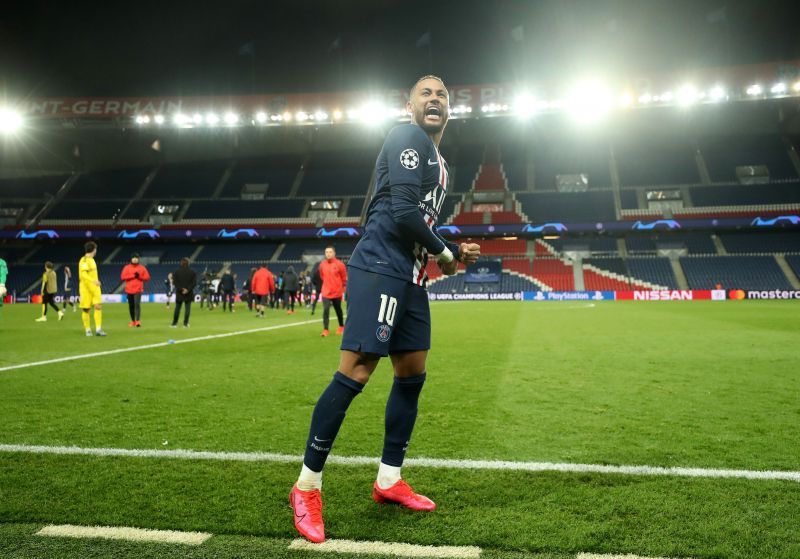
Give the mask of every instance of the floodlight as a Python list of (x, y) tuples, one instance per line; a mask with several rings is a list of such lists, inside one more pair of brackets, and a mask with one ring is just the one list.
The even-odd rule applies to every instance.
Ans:
[(137, 115), (135, 120), (137, 124), (148, 124), (150, 121), (150, 117), (147, 115)]
[(333, 119), (336, 120), (341, 120), (343, 116), (343, 115), (342, 111), (337, 109), (338, 110), (334, 110), (333, 115)]
[(197, 113), (193, 115), (192, 119), (194, 123), (198, 125), (202, 123), (203, 119), (202, 115)]
[(533, 97), (529, 93), (525, 92), (520, 94), (516, 97), (512, 106), (513, 107), (513, 111), (520, 119), (529, 119), (537, 110), (537, 105)]
[(586, 123), (590, 123), (599, 120), (608, 112), (612, 105), (611, 95), (607, 87), (601, 83), (591, 82), (585, 82), (574, 87), (568, 96), (566, 104), (570, 115), (577, 121)]
[(785, 83), (781, 82), (780, 82), (773, 85), (770, 90), (771, 93), (777, 95), (785, 94), (787, 90), (787, 87)]
[(13, 110), (4, 108), (0, 108), (0, 133), (11, 134), (18, 132), (23, 127), (23, 118), (19, 113)]
[(691, 105), (697, 102), (700, 97), (700, 95), (697, 90), (693, 85), (687, 84), (681, 87), (678, 91), (676, 96), (678, 105), (686, 107)]
[(285, 112), (284, 114), (283, 112), (282, 119), (284, 121), (290, 121), (292, 120), (292, 116), (291, 113), (287, 112)]
[(746, 92), (748, 95), (755, 96), (761, 95), (763, 92), (763, 88), (758, 84), (754, 84), (747, 87)]
[(163, 115), (159, 114), (156, 114), (153, 119), (156, 124), (160, 125), (164, 123), (165, 122), (165, 118)]
[(653, 100), (652, 94), (647, 93), (646, 94), (640, 95), (638, 99), (639, 104), (645, 105), (651, 103)]
[(238, 115), (235, 114), (231, 112), (227, 112), (229, 113), (226, 113), (224, 119), (226, 124), (229, 125), (235, 125), (238, 123), (239, 119)]
[(317, 121), (321, 121), (328, 120), (329, 117), (328, 114), (323, 111), (319, 110), (315, 112), (314, 117), (315, 117)]
[(256, 114), (256, 118), (257, 122), (262, 123), (262, 124), (266, 122), (268, 118), (265, 112), (259, 112)]
[(619, 101), (619, 106), (622, 108), (628, 108), (632, 106), (633, 102), (633, 98), (631, 94), (626, 92), (620, 96)]
[(309, 119), (309, 115), (305, 112), (301, 111), (295, 114), (295, 119), (299, 122), (304, 122)]
[(800, 93), (800, 81), (797, 82), (796, 81), (792, 87), (792, 88), (795, 92)]
[(724, 89), (720, 86), (716, 86), (711, 89), (709, 93), (709, 97), (712, 102), (718, 102), (726, 99), (727, 95)]
[(212, 126), (216, 125), (220, 122), (219, 116), (214, 113), (208, 113), (206, 116), (206, 123)]
[(178, 113), (173, 116), (173, 121), (176, 125), (181, 126), (183, 126), (190, 123), (191, 121), (190, 117), (181, 113)]

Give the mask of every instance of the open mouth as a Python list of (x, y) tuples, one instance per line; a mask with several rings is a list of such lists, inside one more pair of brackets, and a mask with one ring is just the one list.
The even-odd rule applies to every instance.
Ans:
[(441, 121), (442, 117), (442, 112), (441, 108), (435, 105), (429, 105), (425, 111), (425, 116), (428, 120), (437, 121)]

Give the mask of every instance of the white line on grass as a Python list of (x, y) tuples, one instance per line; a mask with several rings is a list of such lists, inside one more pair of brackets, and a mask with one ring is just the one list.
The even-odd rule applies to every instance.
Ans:
[[(407, 458), (403, 464), (421, 467), (466, 470), (494, 470), (544, 472), (589, 473), (647, 476), (667, 476), (709, 478), (740, 478), (754, 480), (779, 480), (800, 482), (800, 471), (783, 471), (697, 468), (567, 463), (419, 458)], [(107, 457), (124, 457), (257, 462), (301, 463), (302, 456), (277, 453), (253, 452), (236, 452), (105, 448), (88, 448), (72, 446), (59, 446), (0, 444), (0, 452), (14, 453), (102, 456)], [(360, 456), (339, 456), (331, 455), (326, 462), (348, 466), (377, 465), (379, 458)]]
[(93, 538), (145, 542), (168, 543), (192, 545), (200, 545), (210, 538), (212, 534), (200, 532), (187, 532), (164, 530), (155, 530), (125, 527), (114, 527), (63, 525), (47, 525), (35, 534), (40, 536), (78, 538)]
[(429, 546), (400, 543), (373, 541), (328, 540), (320, 544), (312, 543), (304, 539), (295, 539), (289, 544), (289, 549), (294, 550), (334, 553), (365, 554), (411, 557), (426, 557), (448, 559), (475, 559), (481, 556), (481, 548), (472, 546)]
[(286, 328), (318, 322), (317, 320), (308, 320), (306, 321), (275, 325), (245, 330), (197, 337), (138, 346), (70, 356), (35, 362), (13, 365), (4, 367), (0, 367), (0, 372), (70, 361), (90, 358), (161, 347), (222, 338), (274, 330)]

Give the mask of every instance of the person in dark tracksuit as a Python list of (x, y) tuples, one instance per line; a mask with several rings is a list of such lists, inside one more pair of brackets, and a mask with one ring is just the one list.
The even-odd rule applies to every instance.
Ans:
[(313, 299), (311, 307), (311, 314), (314, 314), (317, 303), (321, 296), (322, 288), (322, 281), (319, 270), (321, 262), (317, 262), (314, 266), (311, 271), (310, 278), (314, 293)]
[(233, 308), (235, 296), (235, 280), (230, 270), (227, 270), (220, 279), (219, 288), (222, 294), (222, 301), (223, 313), (226, 309), (226, 305), (229, 308), (230, 312), (234, 312)]
[(171, 327), (176, 327), (180, 316), (181, 307), (185, 304), (185, 311), (183, 323), (184, 327), (189, 327), (189, 323), (191, 304), (194, 298), (194, 292), (197, 282), (197, 273), (189, 267), (189, 262), (188, 258), (183, 258), (178, 269), (173, 274), (173, 280), (176, 292), (176, 304)]
[(286, 309), (287, 314), (292, 314), (295, 312), (294, 308), (299, 288), (299, 282), (298, 277), (292, 265), (290, 265), (285, 272), (283, 278), (284, 306)]

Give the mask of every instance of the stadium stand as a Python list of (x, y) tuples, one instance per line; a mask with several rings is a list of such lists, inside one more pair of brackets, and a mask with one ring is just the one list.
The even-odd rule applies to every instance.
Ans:
[(800, 204), (800, 184), (794, 183), (778, 184), (731, 185), (727, 186), (696, 186), (690, 188), (690, 193), (693, 203), (696, 207), (716, 206), (734, 206), (788, 204)]
[(734, 234), (724, 234), (719, 236), (728, 253), (744, 253), (748, 254), (765, 253), (800, 253), (800, 236), (796, 233), (780, 233), (764, 232), (766, 233)]
[(26, 178), (4, 179), (0, 180), (0, 191), (4, 198), (13, 199), (36, 199), (55, 194), (70, 176), (66, 175), (55, 175), (53, 176), (46, 176)]
[(223, 176), (224, 171), (228, 163), (224, 161), (213, 161), (209, 162), (199, 162), (188, 164), (178, 164), (166, 165), (161, 168), (143, 196), (149, 199), (167, 200), (201, 198), (211, 197)]
[[(20, 295), (25, 293), (36, 283), (40, 280), (44, 271), (42, 264), (21, 264), (19, 265), (9, 266), (9, 271), (6, 283), (6, 287), (9, 294)], [(59, 278), (62, 278), (61, 273), (58, 272)]]
[(800, 255), (789, 255), (785, 257), (787, 262), (792, 270), (800, 281)]
[(780, 137), (773, 135), (745, 135), (735, 136), (727, 135), (700, 138), (698, 142), (713, 182), (737, 182), (737, 177), (735, 171), (736, 166), (743, 166), (766, 165), (769, 171), (771, 179), (798, 179), (797, 175), (788, 156), (787, 150)]
[(607, 144), (599, 140), (587, 139), (563, 136), (543, 137), (534, 149), (535, 190), (556, 190), (556, 176), (567, 174), (588, 174), (590, 188), (602, 188), (611, 186), (609, 166), (609, 149)]
[(192, 202), (186, 212), (184, 219), (203, 221), (208, 220), (224, 220), (233, 216), (239, 219), (255, 219), (295, 217), (300, 216), (306, 204), (305, 199), (267, 199), (265, 200), (197, 200)]
[(700, 179), (692, 148), (687, 138), (662, 138), (651, 136), (642, 136), (614, 147), (621, 185), (626, 186), (644, 186), (699, 183)]
[(149, 168), (133, 168), (131, 169), (121, 169), (82, 174), (73, 185), (69, 193), (70, 198), (81, 199), (116, 198), (128, 200), (132, 198), (141, 187), (150, 170)]
[(521, 203), (523, 211), (532, 222), (583, 222), (614, 221), (616, 216), (612, 191), (590, 191), (588, 192), (565, 193), (547, 192), (521, 193), (515, 194), (516, 199)]
[(302, 164), (303, 156), (299, 155), (283, 154), (279, 156), (274, 156), (257, 159), (238, 160), (221, 193), (221, 197), (239, 198), (246, 184), (267, 185), (266, 195), (270, 197), (283, 197), (288, 196)]
[(626, 261), (630, 276), (656, 285), (661, 285), (671, 289), (680, 289), (671, 265), (669, 259), (661, 257), (637, 257), (635, 258), (628, 258)]
[(364, 150), (348, 150), (346, 151), (324, 152), (315, 153), (309, 166), (306, 170), (298, 192), (298, 196), (323, 196), (332, 197), (348, 195), (365, 195), (368, 189), (371, 175), (378, 153)]
[(729, 256), (725, 257), (683, 257), (679, 259), (690, 288), (695, 289), (713, 289), (717, 284), (721, 284), (725, 290), (731, 288), (756, 290), (761, 289), (781, 289), (788, 290), (792, 288), (773, 256)]
[(195, 260), (197, 262), (265, 262), (272, 258), (277, 248), (277, 243), (257, 242), (250, 242), (246, 243), (232, 241), (212, 244), (205, 244)]

